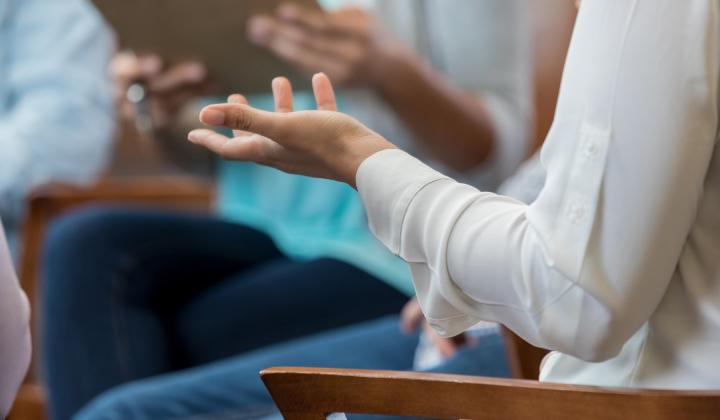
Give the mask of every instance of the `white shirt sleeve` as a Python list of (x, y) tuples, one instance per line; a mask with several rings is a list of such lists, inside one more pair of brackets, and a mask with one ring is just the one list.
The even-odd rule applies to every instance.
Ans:
[(716, 140), (718, 117), (718, 0), (583, 0), (565, 70), (555, 121), (541, 156), (548, 178), (539, 198), (529, 206), (509, 198), (480, 191), (447, 178), (399, 150), (382, 151), (363, 162), (357, 174), (357, 184), (368, 213), (371, 229), (389, 248), (410, 263), (419, 300), (430, 323), (443, 335), (454, 335), (482, 320), (502, 322), (531, 343), (590, 361), (605, 360), (617, 354), (629, 337), (649, 319), (666, 291), (695, 218)]
[(6, 416), (11, 406), (18, 388), (26, 373), (30, 360), (31, 350), (29, 326), (29, 306), (25, 295), (20, 288), (13, 269), (11, 259), (6, 245), (4, 232), (0, 223), (0, 419)]
[(7, 97), (0, 96), (3, 103), (0, 108), (0, 210), (14, 213), (16, 204), (34, 187), (50, 180), (70, 182), (87, 182), (105, 163), (113, 132), (113, 113), (107, 67), (113, 47), (111, 37), (101, 18), (86, 0), (19, 0), (8, 3), (0, 39), (0, 48), (6, 48), (5, 63), (0, 63), (0, 79)]

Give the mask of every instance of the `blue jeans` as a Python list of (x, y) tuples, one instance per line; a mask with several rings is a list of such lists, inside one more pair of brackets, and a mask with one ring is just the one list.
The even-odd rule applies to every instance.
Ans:
[[(392, 316), (273, 346), (208, 365), (127, 384), (106, 393), (93, 401), (76, 416), (76, 420), (163, 419), (189, 419), (198, 420), (247, 419), (262, 418), (273, 415), (276, 410), (258, 375), (260, 370), (275, 366), (331, 367), (342, 368), (412, 370), (414, 353), (418, 342), (417, 334), (405, 335), (400, 330), (398, 317)], [(481, 338), (477, 343), (461, 348), (454, 357), (432, 371), (436, 372), (504, 377), (510, 376), (502, 338), (498, 333)]]
[(298, 262), (285, 257), (265, 234), (243, 226), (204, 216), (131, 209), (91, 208), (67, 216), (53, 225), (49, 233), (43, 260), (42, 365), (49, 392), (50, 411), (52, 419), (63, 420), (69, 418), (94, 397), (121, 384), (209, 363), (281, 342), (399, 312), (407, 297), (373, 276), (346, 263), (331, 259)]

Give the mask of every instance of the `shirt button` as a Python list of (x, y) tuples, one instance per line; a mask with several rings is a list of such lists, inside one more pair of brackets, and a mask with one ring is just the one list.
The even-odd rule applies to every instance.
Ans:
[(585, 157), (590, 158), (596, 158), (599, 153), (599, 146), (597, 142), (598, 141), (591, 140), (586, 143), (586, 145), (584, 149), (584, 153)]
[(581, 221), (584, 217), (586, 213), (585, 207), (579, 204), (575, 203), (570, 206), (568, 210), (568, 217), (571, 223), (577, 223)]

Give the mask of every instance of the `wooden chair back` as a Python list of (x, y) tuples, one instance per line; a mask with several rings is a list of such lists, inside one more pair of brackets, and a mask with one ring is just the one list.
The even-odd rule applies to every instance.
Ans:
[(260, 373), (264, 382), (286, 420), (320, 420), (332, 413), (376, 414), (448, 419), (507, 420), (644, 420), (716, 420), (720, 414), (720, 391), (705, 392), (630, 390), (552, 384), (510, 379), (495, 379), (465, 376), (402, 372), (296, 368), (272, 368)]

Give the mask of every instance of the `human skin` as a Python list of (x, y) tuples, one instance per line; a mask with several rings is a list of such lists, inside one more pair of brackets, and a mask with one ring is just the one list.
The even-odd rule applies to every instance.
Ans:
[[(333, 88), (327, 75), (320, 73), (313, 76), (313, 89), (318, 107), (316, 111), (287, 112), (292, 110), (292, 89), (286, 78), (276, 78), (273, 82), (273, 92), (279, 112), (261, 111), (237, 100), (222, 104), (206, 106), (200, 113), (200, 121), (211, 127), (222, 127), (234, 130), (234, 137), (230, 138), (209, 129), (192, 130), (187, 137), (191, 142), (205, 147), (227, 160), (254, 162), (290, 173), (335, 180), (355, 186), (355, 176), (361, 163), (370, 156), (382, 150), (396, 148), (393, 144), (348, 115), (338, 112)], [(234, 95), (230, 99), (236, 99), (241, 97)]]
[[(338, 180), (355, 187), (355, 174), (362, 161), (378, 151), (395, 148), (391, 143), (347, 115), (338, 112), (334, 92), (328, 76), (318, 73), (313, 78), (313, 89), (318, 107), (317, 111), (293, 112), (293, 95), (290, 83), (284, 78), (274, 78), (272, 85), (276, 113), (255, 110), (249, 106), (244, 96), (237, 94), (228, 97), (228, 103), (206, 107), (201, 113), (200, 120), (205, 124), (233, 129), (233, 138), (227, 137), (209, 129), (194, 130), (188, 134), (189, 141), (205, 147), (227, 160), (252, 161), (289, 172)], [(404, 308), (401, 315), (403, 331), (409, 333), (422, 326), (425, 333), (443, 357), (450, 358), (465, 341), (463, 336), (450, 339), (441, 337), (424, 322), (418, 303), (413, 298)]]
[[(495, 145), (495, 130), (481, 97), (455, 86), (387, 32), (371, 15), (361, 9), (349, 8), (331, 12), (307, 9), (292, 5), (283, 5), (272, 15), (255, 16), (249, 20), (248, 39), (269, 50), (285, 61), (307, 73), (323, 72), (337, 85), (344, 88), (362, 88), (375, 92), (409, 130), (417, 144), (435, 159), (460, 172), (473, 169), (487, 161), (492, 155)], [(185, 131), (198, 126), (186, 116), (198, 113), (191, 105), (199, 97), (217, 93), (218, 88), (201, 62), (190, 61), (168, 66), (156, 54), (139, 55), (120, 53), (112, 60), (111, 71), (116, 87), (116, 98), (123, 116), (131, 120), (135, 109), (124, 100), (127, 89), (132, 83), (141, 82), (148, 88), (148, 103), (155, 139), (176, 160), (190, 163), (201, 156), (193, 156), (177, 144), (178, 128)]]
[(282, 59), (309, 74), (321, 72), (327, 75), (335, 85), (345, 88), (363, 88), (372, 90), (384, 101), (411, 132), (415, 141), (435, 158), (458, 171), (468, 171), (489, 159), (495, 146), (493, 125), (481, 99), (476, 94), (459, 89), (386, 31), (370, 14), (360, 8), (346, 8), (331, 12), (310, 9), (291, 4), (280, 6), (274, 15), (255, 16), (248, 23), (248, 36), (250, 40), (272, 52)]

